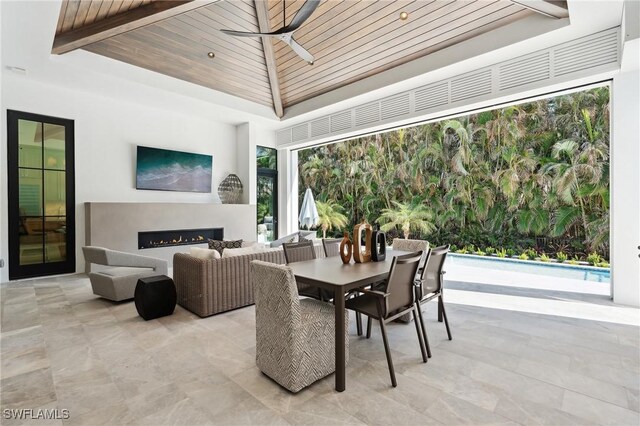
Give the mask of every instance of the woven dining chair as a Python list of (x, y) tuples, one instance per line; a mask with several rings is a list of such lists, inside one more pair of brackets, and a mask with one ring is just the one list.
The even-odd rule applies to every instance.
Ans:
[[(298, 297), (295, 277), (290, 267), (256, 260), (251, 262), (251, 276), (255, 291), (256, 337), (256, 365), (263, 373), (290, 391), (295, 393), (335, 371), (335, 313), (333, 304), (311, 299)], [(345, 333), (345, 360), (349, 358), (349, 339)], [(345, 316), (345, 328), (348, 328), (348, 316)]]
[(322, 239), (324, 251), (326, 257), (336, 257), (340, 255), (340, 244), (342, 240), (341, 238), (329, 239)]
[(423, 362), (427, 362), (428, 358), (423, 337), (423, 329), (419, 323), (420, 319), (417, 313), (418, 306), (415, 302), (415, 276), (422, 255), (420, 251), (415, 253), (394, 257), (388, 277), (386, 287), (383, 291), (362, 289), (357, 290), (363, 295), (345, 301), (346, 308), (362, 314), (379, 321), (391, 380), (393, 388), (397, 386), (395, 372), (386, 332), (386, 324), (408, 313), (413, 314), (417, 334)]
[[(285, 243), (282, 245), (284, 250), (285, 258), (287, 264), (316, 259), (316, 255), (313, 241), (309, 240), (304, 240), (299, 242)], [(313, 298), (318, 300), (327, 301), (331, 300), (332, 296), (331, 292), (319, 288), (311, 285), (298, 283), (298, 291), (299, 295)]]
[(394, 250), (412, 252), (422, 251), (423, 254), (421, 260), (419, 267), (419, 273), (425, 265), (429, 252), (429, 242), (425, 240), (411, 239), (407, 239), (395, 238), (392, 243), (392, 249)]

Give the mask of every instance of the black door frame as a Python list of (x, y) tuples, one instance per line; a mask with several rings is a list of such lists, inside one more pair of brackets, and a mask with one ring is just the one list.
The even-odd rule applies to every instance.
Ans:
[[(7, 110), (7, 137), (8, 205), (9, 279), (13, 280), (76, 272), (76, 266), (75, 227), (75, 203), (74, 120), (12, 110)], [(19, 167), (18, 157), (19, 153), (18, 124), (19, 119), (65, 126), (65, 154), (66, 238), (66, 260), (58, 262), (43, 263), (30, 265), (20, 265), (20, 238), (19, 177)], [(43, 222), (45, 217), (43, 203)]]
[(257, 181), (262, 177), (272, 178), (274, 183), (273, 188), (272, 196), (274, 199), (273, 211), (274, 223), (274, 234), (273, 239), (274, 241), (278, 239), (278, 223), (279, 219), (278, 212), (278, 206), (279, 202), (278, 193), (278, 172), (276, 169), (262, 168), (257, 168)]

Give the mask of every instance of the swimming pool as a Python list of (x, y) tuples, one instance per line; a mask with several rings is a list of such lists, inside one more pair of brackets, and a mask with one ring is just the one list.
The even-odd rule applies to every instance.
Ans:
[(604, 283), (610, 283), (610, 269), (604, 268), (564, 264), (560, 264), (512, 259), (511, 259), (451, 253), (447, 255), (446, 266), (453, 266), (457, 265), (469, 267), (490, 269), (549, 276), (563, 278)]

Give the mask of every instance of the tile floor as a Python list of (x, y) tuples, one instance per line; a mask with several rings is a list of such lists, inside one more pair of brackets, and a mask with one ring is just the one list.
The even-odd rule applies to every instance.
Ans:
[[(372, 340), (357, 337), (351, 321), (351, 359), (347, 369), (347, 391), (334, 393), (332, 375), (293, 396), (255, 369), (254, 307), (202, 319), (179, 307), (172, 316), (146, 322), (138, 317), (133, 302), (116, 304), (94, 297), (85, 275), (70, 276), (1, 285), (1, 410), (17, 408), (56, 408), (69, 410), (69, 420), (34, 421), (30, 424), (153, 424), (418, 424), (639, 424), (640, 328), (628, 324), (640, 311), (616, 306), (604, 299), (571, 298), (570, 294), (520, 290), (492, 308), (491, 297), (505, 290), (449, 282), (448, 311), (455, 340), (447, 341), (444, 326), (435, 321), (435, 302), (425, 308), (434, 358), (422, 364), (414, 326), (395, 323), (389, 327), (390, 342), (398, 377), (398, 388), (391, 388), (379, 330), (374, 328)], [(561, 302), (572, 307), (558, 316), (529, 309), (553, 298), (553, 309), (562, 310)], [(573, 316), (575, 312), (595, 305), (600, 307), (601, 322)], [(3, 425), (23, 424), (18, 420), (1, 419)], [(483, 301), (474, 307), (474, 294)]]

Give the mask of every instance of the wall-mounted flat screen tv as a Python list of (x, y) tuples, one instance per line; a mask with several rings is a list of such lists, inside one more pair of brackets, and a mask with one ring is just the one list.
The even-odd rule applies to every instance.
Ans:
[(211, 192), (213, 157), (208, 155), (154, 148), (142, 146), (137, 146), (136, 189), (172, 191), (195, 192)]

